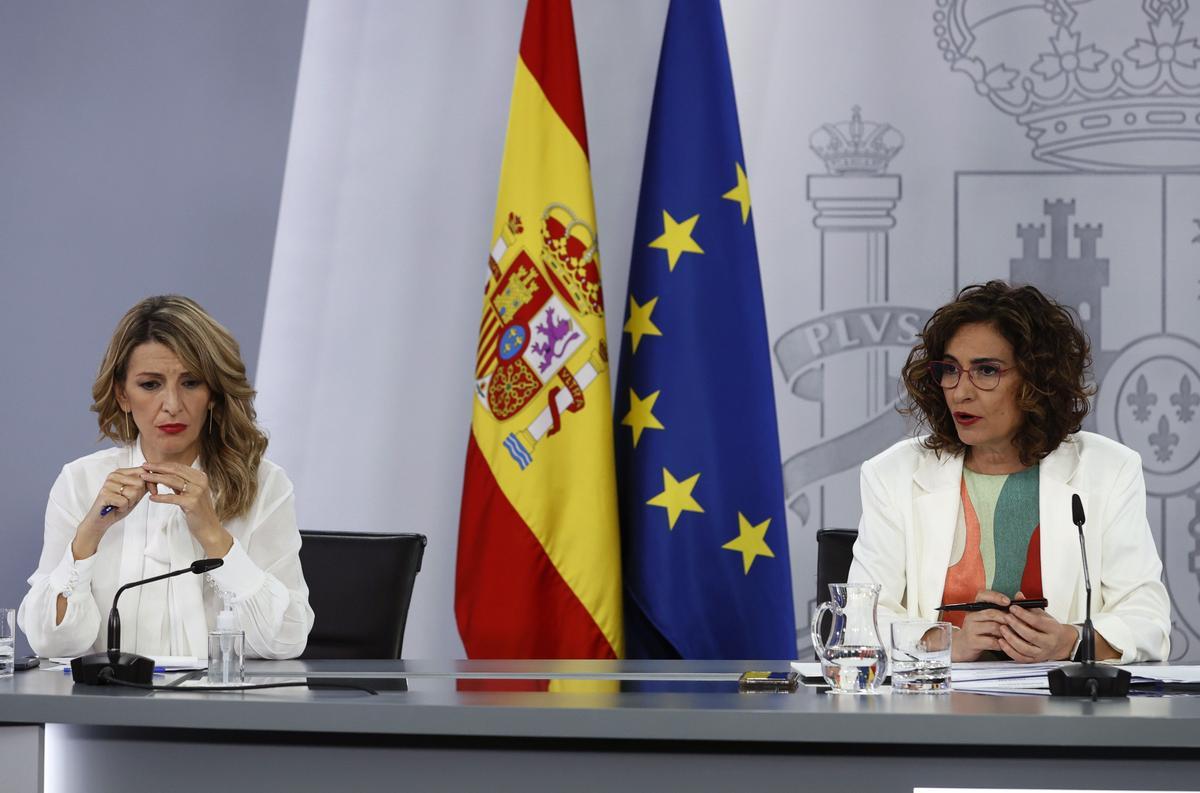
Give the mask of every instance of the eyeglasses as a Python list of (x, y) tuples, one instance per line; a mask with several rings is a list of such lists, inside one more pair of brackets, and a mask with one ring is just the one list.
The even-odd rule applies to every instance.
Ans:
[[(999, 384), (1001, 376), (1006, 372), (1011, 371), (1014, 367), (1003, 368), (993, 363), (975, 363), (966, 369), (970, 382), (981, 390), (989, 391), (995, 389)], [(944, 389), (952, 389), (958, 386), (964, 368), (952, 361), (934, 361), (927, 364), (930, 375), (934, 382)]]

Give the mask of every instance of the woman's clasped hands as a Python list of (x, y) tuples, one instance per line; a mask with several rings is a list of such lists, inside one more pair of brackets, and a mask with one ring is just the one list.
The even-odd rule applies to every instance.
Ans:
[[(140, 477), (152, 491), (150, 497), (151, 502), (177, 505), (183, 512), (190, 531), (209, 557), (224, 557), (233, 544), (233, 538), (224, 528), (216, 513), (207, 475), (202, 471), (191, 466), (173, 462), (155, 463), (147, 462), (142, 465)], [(159, 494), (156, 488), (160, 484), (170, 489), (173, 493)]]
[[(106, 530), (130, 513), (145, 496), (155, 503), (174, 504), (185, 514), (189, 530), (210, 557), (223, 557), (232, 545), (232, 536), (225, 530), (217, 516), (207, 476), (204, 472), (191, 466), (171, 462), (157, 463), (147, 462), (137, 467), (116, 469), (105, 480), (72, 545), (72, 553), (77, 560), (93, 556)], [(159, 494), (157, 485), (163, 485), (172, 492)], [(106, 514), (100, 515), (106, 505), (113, 508)]]
[[(1011, 601), (1005, 594), (991, 590), (980, 590), (975, 597), (976, 601), (993, 603), (1006, 608), (988, 609), (965, 614), (961, 630), (955, 631), (952, 653), (953, 661), (976, 661), (985, 651), (995, 651), (1003, 653), (1014, 661), (1029, 663), (1068, 659), (1078, 637), (1075, 628), (1061, 623), (1042, 609), (1027, 609), (1009, 605)], [(1023, 593), (1017, 592), (1017, 599), (1024, 599)]]

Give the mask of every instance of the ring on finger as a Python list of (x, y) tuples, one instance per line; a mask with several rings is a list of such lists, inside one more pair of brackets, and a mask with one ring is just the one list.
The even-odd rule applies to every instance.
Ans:
[(125, 489), (126, 485), (122, 484), (118, 491), (120, 496), (125, 497)]
[(181, 494), (185, 494), (187, 490), (188, 482), (184, 481), (183, 485), (180, 491)]

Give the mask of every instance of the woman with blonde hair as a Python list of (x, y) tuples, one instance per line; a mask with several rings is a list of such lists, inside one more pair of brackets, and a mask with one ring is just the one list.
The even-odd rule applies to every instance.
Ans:
[(43, 550), (17, 619), (39, 656), (72, 656), (105, 649), (107, 612), (120, 585), (184, 567), (201, 557), (224, 559), (223, 566), (203, 576), (176, 577), (127, 591), (121, 600), (123, 650), (149, 655), (206, 656), (208, 635), (225, 596), (230, 596), (246, 633), (246, 654), (266, 658), (291, 658), (302, 654), (313, 619), (298, 554), (301, 542), (295, 519), (292, 485), (283, 470), (263, 457), (268, 439), (257, 425), (251, 388), (235, 338), (192, 300), (170, 295), (146, 298), (124, 315), (114, 332), (91, 391), (101, 434), (118, 444), (65, 465), (51, 490), (46, 512)]

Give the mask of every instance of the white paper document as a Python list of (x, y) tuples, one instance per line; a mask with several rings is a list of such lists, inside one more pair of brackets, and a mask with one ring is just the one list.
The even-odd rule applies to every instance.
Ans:
[[(952, 689), (959, 691), (982, 694), (1007, 695), (1049, 695), (1048, 672), (1071, 663), (1066, 661), (1024, 664), (1007, 661), (989, 662), (961, 662), (953, 664), (951, 670)], [(1156, 681), (1171, 683), (1200, 683), (1200, 665), (1134, 664), (1119, 667), (1130, 672), (1134, 683)], [(792, 662), (791, 667), (803, 677), (819, 677), (821, 673), (820, 663), (812, 662)]]
[(1176, 683), (1200, 683), (1200, 666), (1194, 665), (1127, 665), (1119, 667), (1130, 672), (1134, 680), (1155, 680)]
[(822, 675), (821, 664), (817, 662), (803, 662), (795, 661), (790, 664), (793, 670), (803, 677), (819, 677)]
[[(206, 658), (202, 658), (187, 656), (175, 656), (161, 655), (153, 658), (155, 670), (160, 672), (189, 671), (203, 669), (207, 669), (208, 664)], [(72, 658), (50, 658), (51, 663), (58, 667), (45, 665), (42, 667), (51, 670), (70, 665)]]
[(1009, 661), (997, 662), (970, 662), (953, 664), (951, 674), (953, 687), (968, 690), (974, 687), (988, 688), (1001, 687), (1017, 687), (1048, 688), (1047, 673), (1069, 663), (1065, 661), (1028, 664), (1021, 664)]

